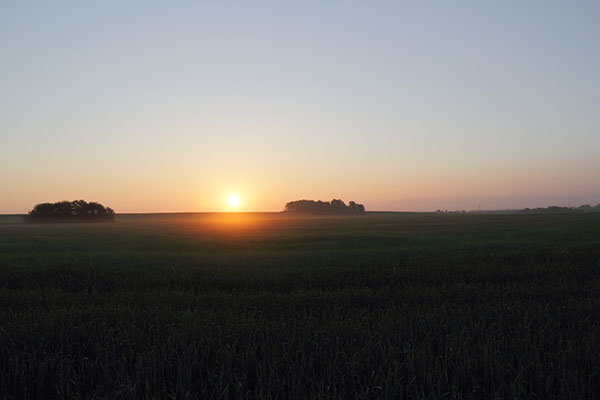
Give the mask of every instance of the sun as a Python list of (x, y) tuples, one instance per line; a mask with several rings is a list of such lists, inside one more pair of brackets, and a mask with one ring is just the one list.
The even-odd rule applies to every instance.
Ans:
[(240, 197), (236, 194), (229, 194), (226, 199), (226, 202), (229, 207), (235, 208), (239, 206), (240, 202)]

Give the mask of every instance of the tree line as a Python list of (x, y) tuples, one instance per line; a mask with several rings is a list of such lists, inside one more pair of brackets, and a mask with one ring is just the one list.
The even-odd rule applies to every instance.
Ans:
[(329, 202), (309, 200), (299, 200), (288, 202), (285, 206), (285, 212), (300, 213), (323, 214), (351, 214), (364, 213), (365, 209), (364, 205), (351, 201), (346, 206), (345, 202), (339, 199), (334, 199)]
[(587, 204), (576, 207), (571, 207), (551, 206), (544, 208), (532, 208), (534, 209), (527, 208), (520, 210), (519, 209), (519, 213), (527, 214), (548, 213), (577, 213), (596, 212), (600, 212), (600, 203), (594, 206)]
[(38, 204), (30, 211), (26, 217), (27, 222), (74, 221), (113, 221), (115, 217), (115, 211), (109, 207), (106, 207), (99, 203), (95, 202), (87, 202), (83, 200), (76, 200), (72, 201), (62, 201), (54, 203), (44, 203)]

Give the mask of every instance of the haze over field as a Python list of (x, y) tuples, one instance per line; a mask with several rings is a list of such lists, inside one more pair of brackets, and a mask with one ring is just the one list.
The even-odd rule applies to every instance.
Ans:
[(600, 202), (600, 23), (600, 4), (596, 1), (561, 2), (539, 1), (470, 2), (301, 2), (179, 2), (27, 2), (5, 1), (0, 4), (0, 213), (23, 213), (39, 202), (78, 199), (98, 200), (121, 212), (182, 211), (220, 211), (235, 208), (242, 211), (278, 211), (291, 199), (355, 199), (371, 210), (411, 210), (516, 208)]

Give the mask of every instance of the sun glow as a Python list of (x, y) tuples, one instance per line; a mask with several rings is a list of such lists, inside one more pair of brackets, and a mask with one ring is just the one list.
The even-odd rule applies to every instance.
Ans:
[(229, 194), (226, 199), (226, 202), (228, 206), (232, 208), (236, 208), (239, 206), (240, 202), (240, 197), (236, 194)]

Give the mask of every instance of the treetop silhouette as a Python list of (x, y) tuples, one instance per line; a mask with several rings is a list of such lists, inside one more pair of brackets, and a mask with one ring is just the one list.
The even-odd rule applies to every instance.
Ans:
[(365, 212), (365, 206), (352, 201), (351, 200), (347, 206), (341, 199), (334, 199), (329, 202), (309, 200), (300, 200), (289, 202), (285, 205), (285, 212), (315, 214), (356, 214)]
[(92, 222), (101, 222), (114, 221), (115, 215), (114, 210), (99, 203), (95, 202), (87, 202), (83, 200), (75, 200), (73, 201), (62, 201), (54, 203), (45, 203), (37, 204), (28, 214), (25, 218), (27, 222), (75, 222), (79, 221)]

